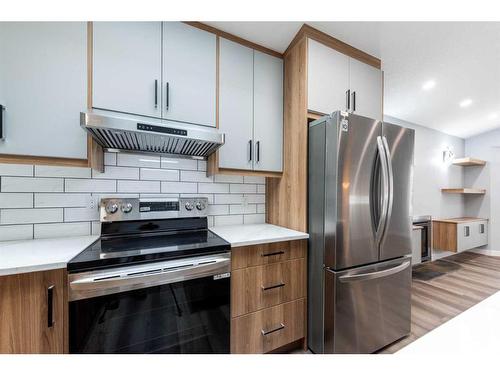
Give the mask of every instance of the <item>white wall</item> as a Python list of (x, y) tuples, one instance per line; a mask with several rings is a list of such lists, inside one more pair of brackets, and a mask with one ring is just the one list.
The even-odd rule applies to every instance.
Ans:
[(206, 162), (189, 159), (179, 159), (137, 154), (121, 154), (105, 153), (105, 173), (99, 173), (86, 168), (5, 164), (0, 164), (0, 241), (39, 238), (100, 234), (99, 216), (97, 207), (91, 208), (90, 199), (97, 201), (103, 197), (162, 197), (197, 196), (207, 197), (209, 201), (208, 219), (209, 225), (221, 225), (265, 222), (265, 178), (253, 176), (228, 176), (220, 175), (213, 177), (206, 177)]
[(463, 187), (464, 177), (462, 167), (444, 164), (442, 158), (442, 153), (447, 145), (458, 158), (464, 155), (465, 143), (463, 139), (449, 135), (421, 126), (385, 115), (383, 120), (397, 125), (415, 129), (415, 137), (413, 200), (413, 216), (424, 215), (431, 215), (436, 218), (450, 218), (464, 216), (464, 199), (461, 195), (447, 194), (441, 193), (441, 188), (450, 187)]

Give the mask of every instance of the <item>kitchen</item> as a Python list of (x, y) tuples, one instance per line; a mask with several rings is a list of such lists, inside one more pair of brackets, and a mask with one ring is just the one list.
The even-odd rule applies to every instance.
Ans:
[[(159, 21), (0, 22), (0, 103), (2, 110), (0, 129), (0, 353), (108, 354), (117, 353), (224, 354), (309, 353), (313, 354), (426, 353), (424, 342), (441, 348), (450, 340), (452, 328), (488, 303), (492, 304), (500, 287), (496, 207), (497, 169), (494, 106), (476, 104), (490, 118), (476, 122), (476, 129), (463, 124), (479, 115), (474, 98), (458, 96), (457, 110), (438, 111), (434, 105), (443, 95), (438, 69), (433, 59), (411, 62), (434, 47), (418, 45), (429, 34), (438, 35), (436, 45), (462, 33), (462, 24), (422, 24), (307, 22), (187, 22)], [(492, 36), (497, 24), (468, 26), (471, 44), (486, 30)], [(411, 36), (420, 48), (413, 52), (403, 48)], [(389, 41), (378, 49), (369, 33)], [(272, 37), (269, 30), (280, 29), (288, 38)], [(401, 39), (386, 37), (399, 26)], [(431, 110), (440, 121), (429, 121)], [(452, 56), (459, 47), (445, 51)]]

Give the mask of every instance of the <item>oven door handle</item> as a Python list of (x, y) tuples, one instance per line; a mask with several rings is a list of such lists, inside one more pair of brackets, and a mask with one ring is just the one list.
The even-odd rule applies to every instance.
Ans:
[(68, 300), (72, 301), (137, 289), (141, 289), (149, 287), (168, 284), (200, 278), (214, 276), (214, 280), (230, 276), (230, 254), (224, 254), (218, 256), (206, 257), (187, 260), (162, 262), (113, 270), (92, 272), (81, 274), (70, 275), (69, 286), (70, 291)]

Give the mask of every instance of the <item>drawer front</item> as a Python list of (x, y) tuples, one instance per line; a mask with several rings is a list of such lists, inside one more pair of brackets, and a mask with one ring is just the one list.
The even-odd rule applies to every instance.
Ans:
[(292, 259), (303, 258), (306, 256), (307, 246), (307, 240), (296, 240), (294, 241), (288, 241), (232, 248), (232, 260), (231, 261), (233, 270), (249, 267), (262, 265), (280, 262)]
[(231, 324), (231, 353), (265, 353), (305, 337), (305, 299), (300, 299), (269, 308), (237, 318), (233, 318)]
[(306, 262), (305, 257), (284, 262), (236, 270), (233, 271), (231, 277), (231, 307), (232, 317), (235, 317), (306, 296)]
[(457, 224), (457, 251), (464, 251), (471, 248), (475, 247), (474, 244), (474, 238), (475, 230), (474, 232), (475, 223), (463, 223)]

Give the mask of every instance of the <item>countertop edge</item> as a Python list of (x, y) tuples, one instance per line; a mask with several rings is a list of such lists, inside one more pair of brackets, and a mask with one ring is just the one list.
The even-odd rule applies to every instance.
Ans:
[(47, 271), (66, 268), (68, 262), (57, 262), (55, 263), (37, 264), (11, 268), (5, 269), (0, 269), (0, 276), (10, 276), (18, 274), (30, 273), (35, 272)]
[(309, 235), (307, 234), (305, 235), (301, 235), (284, 237), (276, 238), (263, 239), (234, 242), (232, 243), (229, 241), (231, 244), (231, 248), (240, 247), (250, 246), (255, 245), (270, 243), (282, 242), (286, 241), (301, 240), (308, 239)]

